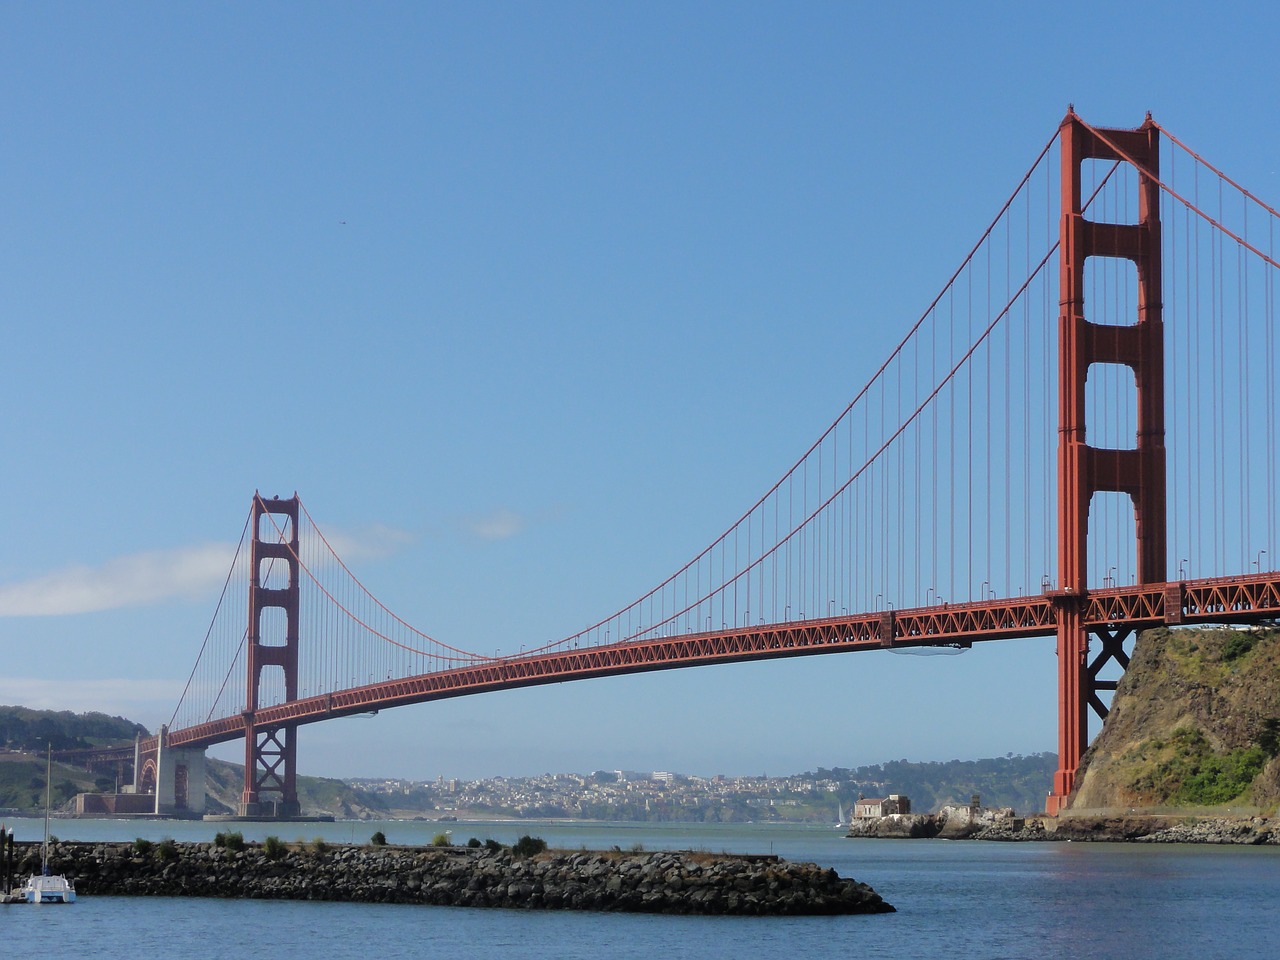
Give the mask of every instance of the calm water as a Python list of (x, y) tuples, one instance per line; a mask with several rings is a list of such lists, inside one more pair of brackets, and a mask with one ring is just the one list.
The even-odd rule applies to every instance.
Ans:
[[(75, 956), (125, 948), (129, 954), (231, 960), (268, 952), (266, 930), (320, 958), (572, 958), (645, 958), (675, 956), (746, 958), (871, 956), (985, 958), (1068, 956), (1102, 958), (1274, 957), (1280, 884), (1280, 849), (1074, 844), (1019, 844), (846, 840), (833, 828), (752, 825), (546, 824), (448, 824), (372, 822), (274, 826), (240, 825), (251, 840), (274, 832), (283, 838), (365, 842), (374, 830), (383, 829), (391, 842), (424, 843), (447, 826), (460, 843), (472, 835), (510, 841), (527, 832), (560, 847), (682, 848), (778, 853), (790, 859), (813, 860), (875, 886), (900, 912), (874, 917), (757, 919), (665, 917), (281, 902), (86, 897), (72, 907), (0, 907), (0, 926), (7, 955), (21, 956), (38, 950)], [(218, 827), (200, 824), (61, 821), (54, 832), (72, 839), (209, 838)], [(38, 839), (40, 822), (15, 821), (19, 839)]]

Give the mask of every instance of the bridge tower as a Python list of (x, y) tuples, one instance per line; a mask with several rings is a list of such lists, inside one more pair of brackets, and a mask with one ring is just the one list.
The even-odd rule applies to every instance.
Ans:
[[(1134, 507), (1138, 584), (1166, 582), (1166, 472), (1159, 165), (1159, 132), (1149, 116), (1138, 130), (1090, 129), (1070, 110), (1060, 126), (1062, 211), (1060, 235), (1059, 420), (1059, 581), (1051, 594), (1057, 610), (1057, 648), (1059, 679), (1059, 766), (1046, 809), (1054, 815), (1067, 804), (1087, 742), (1088, 709), (1107, 715), (1097, 691), (1115, 689), (1115, 682), (1098, 680), (1098, 673), (1109, 661), (1128, 667), (1123, 645), (1129, 630), (1096, 631), (1102, 647), (1089, 661), (1089, 632), (1083, 624), (1087, 596), (1087, 550), (1090, 501), (1096, 492), (1128, 493)], [(1108, 449), (1090, 446), (1086, 438), (1085, 382), (1092, 364), (1116, 364), (1130, 367), (1135, 377), (1137, 400), (1137, 438), (1133, 449)], [(1137, 223), (1105, 223), (1086, 219), (1082, 208), (1081, 163), (1091, 159), (1129, 162), (1137, 168), (1139, 189)], [(1132, 324), (1113, 325), (1090, 322), (1085, 299), (1085, 262), (1090, 256), (1130, 259), (1137, 269), (1137, 315)]]
[[(255, 493), (252, 515), (253, 535), (251, 541), (247, 639), (247, 682), (245, 718), (245, 782), (238, 813), (245, 817), (265, 816), (288, 817), (300, 814), (296, 785), (296, 725), (260, 727), (255, 722), (263, 673), (269, 667), (283, 670), (284, 700), (295, 701), (298, 694), (299, 604), (299, 501), (296, 494), (290, 500), (266, 499)], [(283, 618), (273, 617), (265, 632), (263, 614), (271, 609), (283, 610)], [(264, 583), (286, 582), (282, 587), (266, 587)], [(264, 538), (264, 517), (268, 534)]]

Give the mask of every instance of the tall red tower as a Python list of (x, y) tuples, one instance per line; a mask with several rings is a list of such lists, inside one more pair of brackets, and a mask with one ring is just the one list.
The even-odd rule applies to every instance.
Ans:
[[(1060, 126), (1062, 215), (1060, 235), (1059, 438), (1059, 582), (1052, 594), (1057, 608), (1057, 647), (1059, 678), (1059, 766), (1046, 809), (1053, 815), (1066, 806), (1087, 741), (1088, 707), (1105, 716), (1097, 691), (1114, 688), (1114, 682), (1099, 681), (1096, 674), (1111, 659), (1128, 666), (1122, 645), (1125, 634), (1096, 631), (1102, 649), (1089, 663), (1089, 634), (1083, 618), (1088, 591), (1087, 550), (1090, 502), (1095, 492), (1127, 493), (1133, 502), (1137, 541), (1137, 582), (1165, 583), (1167, 558), (1164, 423), (1164, 378), (1159, 177), (1159, 132), (1150, 118), (1137, 130), (1089, 128), (1070, 110)], [(1085, 383), (1092, 364), (1120, 364), (1134, 371), (1138, 412), (1136, 446), (1126, 450), (1091, 447), (1086, 438)], [(1137, 223), (1106, 223), (1087, 220), (1082, 209), (1081, 163), (1092, 159), (1130, 163), (1137, 168), (1139, 191)], [(1089, 321), (1084, 287), (1085, 263), (1090, 256), (1129, 259), (1137, 269), (1137, 314), (1132, 324), (1100, 324)]]
[[(245, 781), (239, 811), (240, 816), (296, 816), (300, 813), (296, 785), (296, 726), (257, 727), (255, 719), (264, 669), (281, 668), (286, 702), (298, 699), (299, 602), (299, 498), (267, 500), (255, 493), (252, 515), (251, 565), (248, 605), (247, 660), (247, 683), (245, 717)], [(264, 631), (264, 612), (276, 608), (283, 611), (283, 618), (273, 617), (269, 629)], [(285, 581), (284, 587), (267, 587), (262, 584)]]

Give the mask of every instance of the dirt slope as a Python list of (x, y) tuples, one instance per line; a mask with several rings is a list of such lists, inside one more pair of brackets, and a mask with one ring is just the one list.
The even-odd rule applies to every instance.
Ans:
[(1146, 631), (1138, 639), (1130, 665), (1119, 686), (1103, 729), (1084, 757), (1081, 781), (1071, 809), (1196, 808), (1256, 807), (1263, 812), (1275, 811), (1280, 795), (1280, 630), (1164, 629)]

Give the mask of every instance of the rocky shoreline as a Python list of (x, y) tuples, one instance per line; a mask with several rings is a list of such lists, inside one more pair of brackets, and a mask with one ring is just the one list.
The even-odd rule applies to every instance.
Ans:
[(1059, 817), (1001, 818), (960, 822), (941, 814), (891, 816), (854, 822), (847, 836), (851, 838), (878, 838), (911, 839), (932, 838), (1010, 842), (1068, 842), (1191, 843), (1245, 845), (1280, 845), (1280, 820), (1259, 817), (1240, 819), (1138, 815), (1110, 817), (1064, 815)]
[[(61, 842), (50, 846), (50, 870), (73, 878), (79, 895), (187, 896), (428, 904), (458, 906), (727, 915), (820, 915), (887, 913), (895, 909), (870, 887), (812, 863), (790, 863), (777, 857), (681, 852), (630, 853), (553, 851), (523, 858), (508, 849), (373, 847), (304, 843), (270, 851), (255, 843), (235, 851), (209, 843), (164, 842), (148, 847), (127, 843)], [(39, 844), (18, 844), (18, 876), (40, 870)]]

